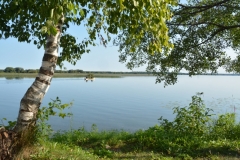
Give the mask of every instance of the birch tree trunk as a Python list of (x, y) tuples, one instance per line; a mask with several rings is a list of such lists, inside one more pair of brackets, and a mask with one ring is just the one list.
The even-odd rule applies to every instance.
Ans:
[(50, 86), (51, 81), (53, 76), (57, 61), (58, 55), (58, 50), (60, 39), (62, 28), (63, 21), (64, 19), (62, 18), (56, 28), (57, 30), (57, 34), (55, 35), (48, 35), (45, 47), (45, 52), (42, 60), (42, 64), (39, 70), (39, 71), (38, 75), (33, 83), (27, 91), (21, 100), (19, 112), (16, 126), (14, 127), (14, 131), (16, 132), (20, 132), (24, 130), (31, 125), (35, 125), (36, 123), (38, 110), (43, 99)]

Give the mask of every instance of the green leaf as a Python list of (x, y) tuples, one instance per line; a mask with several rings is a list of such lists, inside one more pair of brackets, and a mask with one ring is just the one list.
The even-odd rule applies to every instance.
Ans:
[(54, 10), (55, 9), (51, 9), (50, 17), (53, 18)]
[(81, 17), (85, 17), (85, 12), (81, 9), (80, 8), (80, 12), (79, 12)]
[(136, 7), (137, 7), (139, 3), (137, 2), (139, 1), (133, 0), (135, 8)]
[(47, 33), (48, 30), (46, 26), (43, 26), (41, 29), (42, 34), (43, 33)]

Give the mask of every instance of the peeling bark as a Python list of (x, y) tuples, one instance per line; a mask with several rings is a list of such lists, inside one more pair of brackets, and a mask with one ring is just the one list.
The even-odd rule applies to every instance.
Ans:
[(56, 35), (49, 35), (47, 38), (46, 46), (45, 47), (45, 52), (42, 60), (42, 64), (39, 70), (39, 71), (38, 75), (33, 83), (27, 91), (23, 97), (20, 103), (20, 107), (16, 126), (14, 127), (14, 131), (18, 133), (23, 131), (24, 130), (28, 127), (32, 125), (34, 126), (36, 123), (38, 110), (46, 92), (48, 91), (54, 72), (56, 66), (58, 55), (58, 48), (60, 40), (62, 26), (63, 22), (63, 17), (60, 22), (56, 27), (58, 31)]

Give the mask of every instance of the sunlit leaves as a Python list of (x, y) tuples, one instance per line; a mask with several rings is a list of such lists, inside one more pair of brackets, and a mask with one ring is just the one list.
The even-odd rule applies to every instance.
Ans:
[[(61, 18), (65, 17), (63, 28), (63, 35), (61, 39), (60, 47), (62, 47), (62, 51), (60, 55), (59, 62), (66, 60), (74, 64), (80, 59), (82, 54), (89, 52), (88, 45), (95, 45), (97, 37), (99, 37), (102, 44), (106, 47), (112, 36), (123, 33), (128, 36), (119, 39), (122, 43), (119, 47), (120, 52), (125, 52), (134, 59), (139, 58), (140, 65), (147, 61), (145, 56), (137, 52), (140, 50), (151, 56), (157, 55), (164, 50), (166, 52), (171, 50), (173, 46), (169, 40), (168, 29), (165, 23), (173, 17), (169, 7), (176, 4), (178, 0), (118, 0), (114, 1), (110, 0), (99, 0), (95, 1), (85, 0), (35, 0), (37, 1), (29, 0), (25, 3), (21, 3), (17, 0), (5, 0), (0, 5), (0, 12), (2, 16), (0, 18), (0, 33), (3, 38), (14, 37), (23, 42), (33, 42), (39, 48), (44, 44), (46, 35), (55, 35), (57, 32), (57, 26)], [(86, 26), (88, 35), (84, 40), (79, 40), (73, 35), (66, 34), (71, 24)], [(129, 63), (129, 68), (135, 67), (138, 63)], [(140, 45), (144, 42), (144, 46)], [(146, 38), (148, 40), (142, 40)]]
[(42, 34), (43, 33), (47, 33), (48, 29), (46, 26), (43, 26), (41, 29)]

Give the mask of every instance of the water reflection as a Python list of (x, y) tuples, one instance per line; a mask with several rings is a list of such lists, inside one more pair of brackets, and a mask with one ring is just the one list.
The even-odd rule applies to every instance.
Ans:
[(23, 77), (5, 77), (6, 80), (15, 80), (13, 79), (18, 80), (23, 80), (25, 78)]

